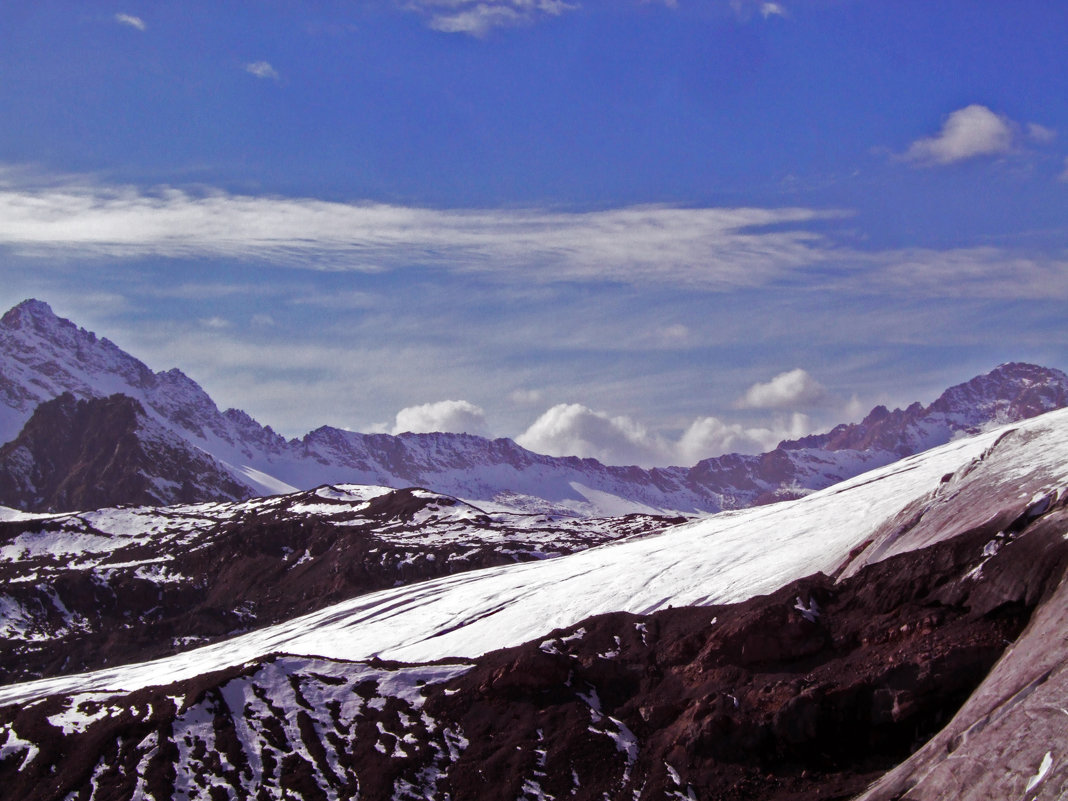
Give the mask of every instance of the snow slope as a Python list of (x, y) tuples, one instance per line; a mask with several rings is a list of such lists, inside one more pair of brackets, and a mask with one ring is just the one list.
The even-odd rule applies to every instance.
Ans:
[(1026, 497), (1058, 491), (1068, 483), (1068, 411), (1057, 411), (1014, 426), (1008, 438), (1004, 428), (953, 442), (796, 501), (724, 514), (554, 560), (489, 569), (367, 595), (279, 625), (162, 660), (0, 688), (0, 704), (27, 701), (47, 694), (130, 689), (173, 682), (235, 665), (274, 652), (357, 660), (374, 656), (407, 661), (429, 661), (450, 656), (470, 657), (539, 637), (591, 615), (611, 611), (648, 612), (673, 605), (728, 603), (767, 593), (792, 580), (819, 571), (832, 572), (907, 507), (949, 491), (977, 465), (995, 457)]
[(486, 511), (450, 497), (420, 489), (395, 490), (357, 485), (330, 485), (310, 491), (232, 503), (106, 508), (90, 512), (34, 515), (0, 511), (0, 683), (28, 680), (163, 656), (318, 610), (361, 594), (501, 564), (555, 557), (678, 523), (680, 518), (639, 516), (593, 519)]

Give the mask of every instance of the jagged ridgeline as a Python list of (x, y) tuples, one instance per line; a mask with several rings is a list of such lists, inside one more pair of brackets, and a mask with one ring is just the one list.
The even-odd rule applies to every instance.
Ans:
[(238, 410), (221, 411), (196, 383), (176, 369), (157, 373), (108, 341), (56, 316), (44, 302), (29, 299), (0, 318), (0, 443), (0, 504), (31, 511), (71, 511), (123, 503), (160, 504), (236, 500), (342, 482), (398, 487), (420, 486), (465, 499), (527, 511), (577, 515), (615, 515), (630, 512), (693, 513), (710, 512), (797, 497), (988, 426), (1024, 419), (1068, 404), (1068, 377), (1058, 370), (1023, 364), (1007, 364), (947, 391), (932, 404), (891, 411), (878, 407), (859, 424), (840, 425), (828, 433), (785, 443), (764, 455), (725, 455), (690, 466), (647, 469), (603, 465), (593, 459), (555, 458), (529, 452), (508, 439), (491, 440), (464, 434), (366, 435), (323, 426), (298, 440), (287, 440)]

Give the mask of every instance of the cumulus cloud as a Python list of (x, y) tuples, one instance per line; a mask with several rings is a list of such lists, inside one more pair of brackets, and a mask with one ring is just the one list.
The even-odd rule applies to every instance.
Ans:
[(914, 141), (903, 155), (904, 159), (922, 166), (942, 166), (984, 156), (997, 156), (1013, 152), (1024, 139), (1043, 144), (1052, 141), (1057, 133), (1051, 129), (1033, 122), (1023, 126), (981, 104), (973, 104), (948, 114), (938, 134)]
[(676, 441), (650, 431), (647, 427), (627, 416), (615, 416), (577, 404), (559, 404), (546, 411), (515, 441), (534, 452), (557, 456), (575, 456), (595, 459), (609, 465), (639, 465), (644, 467), (694, 464), (700, 460), (731, 452), (758, 453), (773, 449), (783, 439), (800, 436), (811, 431), (808, 416), (798, 413), (779, 420), (769, 427), (751, 426), (726, 422), (711, 416), (696, 419)]
[(487, 275), (521, 277), (524, 285), (549, 282), (615, 281), (638, 285), (670, 285), (717, 291), (766, 285), (804, 267), (822, 262), (834, 252), (822, 236), (802, 228), (808, 223), (842, 216), (841, 212), (799, 208), (695, 208), (668, 206), (636, 206), (588, 212), (528, 210), (440, 210), (373, 203), (341, 203), (302, 198), (242, 196), (219, 191), (188, 192), (166, 186), (148, 190), (70, 182), (33, 187), (6, 182), (0, 171), (0, 242), (24, 254), (126, 257), (227, 258), (262, 261), (305, 269), (378, 271), (420, 266)]
[(528, 24), (545, 18), (556, 17), (579, 6), (559, 0), (414, 0), (406, 5), (408, 9), (422, 13), (427, 19), (430, 27), (441, 32), (466, 34), (478, 37), (484, 36), (495, 28)]
[(751, 386), (737, 404), (738, 408), (757, 409), (792, 409), (815, 406), (824, 401), (827, 396), (825, 388), (803, 369), (798, 368), (779, 374), (766, 383), (757, 383)]
[(777, 421), (775, 427), (746, 426), (736, 423), (728, 423), (711, 416), (699, 418), (692, 423), (683, 434), (674, 448), (678, 456), (677, 462), (684, 465), (692, 465), (704, 459), (728, 453), (763, 453), (774, 449), (782, 440), (799, 437), (811, 431), (811, 422), (805, 414), (795, 413), (787, 418)]
[(145, 31), (147, 27), (146, 23), (139, 17), (123, 13), (117, 13), (114, 17), (115, 21), (122, 25), (134, 28), (141, 31)]
[(594, 458), (606, 464), (637, 464), (641, 465), (662, 464), (669, 458), (670, 450), (662, 439), (650, 434), (644, 426), (625, 416), (612, 416), (603, 412), (593, 410), (581, 404), (558, 404), (545, 412), (516, 440), (521, 446), (538, 453), (556, 456), (576, 456)]
[(443, 432), (476, 434), (481, 435), (486, 432), (485, 414), (483, 409), (465, 400), (447, 400), (408, 407), (398, 412), (392, 433), (397, 434), (406, 432), (419, 433)]
[(280, 76), (273, 66), (268, 61), (257, 61), (255, 62), (246, 63), (243, 67), (245, 71), (254, 76), (261, 79), (272, 79), (277, 80)]

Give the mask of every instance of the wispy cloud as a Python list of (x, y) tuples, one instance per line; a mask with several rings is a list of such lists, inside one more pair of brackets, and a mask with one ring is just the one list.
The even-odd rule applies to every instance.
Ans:
[(1029, 123), (1026, 127), (1026, 134), (1028, 138), (1035, 142), (1043, 144), (1049, 143), (1055, 140), (1057, 136), (1057, 132), (1053, 129), (1047, 127), (1036, 123)]
[(766, 20), (773, 16), (780, 17), (787, 17), (788, 13), (785, 7), (779, 2), (771, 2), (767, 0), (730, 0), (730, 7), (737, 19), (743, 22), (751, 20), (757, 15)]
[(920, 248), (855, 255), (856, 270), (840, 273), (825, 286), (830, 291), (846, 291), (856, 294), (891, 294), (910, 297), (961, 297), (991, 299), (1068, 299), (1068, 260), (1063, 256), (1014, 251), (999, 247), (971, 247), (940, 250)]
[(371, 203), (334, 203), (311, 199), (243, 196), (217, 192), (194, 194), (164, 186), (150, 192), (131, 187), (100, 187), (89, 183), (29, 188), (0, 183), (0, 243), (29, 254), (66, 254), (115, 258), (154, 256), (182, 258), (219, 257), (263, 261), (300, 268), (375, 272), (417, 266), (503, 278), (514, 276), (524, 283), (610, 281), (636, 285), (671, 284), (716, 291), (765, 285), (828, 256), (829, 246), (822, 236), (803, 229), (804, 224), (839, 216), (839, 212), (799, 208), (684, 208), (668, 206), (642, 206), (587, 212), (531, 210), (440, 210)]
[(254, 76), (261, 79), (269, 79), (278, 80), (280, 76), (273, 66), (268, 61), (257, 61), (255, 62), (246, 63), (243, 67), (245, 71)]
[(1016, 150), (1026, 139), (1041, 144), (1049, 143), (1056, 137), (1056, 131), (1033, 122), (1023, 126), (981, 104), (973, 104), (948, 114), (938, 134), (915, 140), (902, 155), (903, 159), (921, 166), (942, 166), (985, 156), (996, 156), (1008, 154)]
[[(0, 245), (23, 255), (80, 258), (224, 258), (304, 270), (382, 272), (415, 268), (476, 276), (529, 290), (561, 283), (614, 284), (641, 287), (675, 287), (707, 292), (727, 292), (768, 286), (789, 286), (855, 294), (892, 293), (904, 296), (1044, 298), (1068, 296), (1068, 264), (1062, 255), (991, 247), (865, 251), (853, 249), (811, 229), (812, 224), (844, 217), (842, 211), (805, 208), (752, 208), (636, 206), (594, 211), (484, 209), (444, 210), (373, 203), (338, 203), (313, 199), (238, 195), (209, 190), (195, 193), (164, 186), (150, 190), (66, 179), (33, 184), (20, 170), (0, 170)], [(669, 325), (644, 337), (664, 345), (686, 338), (686, 330)], [(366, 306), (367, 296), (336, 301)]]
[(430, 28), (447, 33), (460, 33), (480, 37), (497, 28), (528, 24), (541, 19), (555, 17), (578, 8), (578, 3), (569, 3), (562, 0), (412, 0), (404, 5), (409, 10), (418, 12), (427, 17)]
[(146, 23), (139, 17), (123, 13), (116, 13), (113, 19), (119, 24), (134, 28), (140, 31), (145, 31), (147, 27)]

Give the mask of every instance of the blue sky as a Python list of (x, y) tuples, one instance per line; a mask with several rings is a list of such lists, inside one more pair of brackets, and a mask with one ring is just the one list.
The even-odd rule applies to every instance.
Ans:
[(326, 423), (360, 430), (446, 429), (512, 437), (537, 450), (648, 464), (684, 463), (729, 450), (760, 450), (780, 439), (855, 418), (874, 404), (932, 400), (941, 388), (1011, 359), (1068, 367), (1064, 306), (1068, 293), (1068, 6), (1045, 2), (864, 2), (860, 0), (367, 0), (363, 2), (123, 3), (16, 1), (0, 6), (0, 299), (5, 307), (33, 295), (159, 369), (179, 366), (224, 406), (238, 406), (290, 436)]

